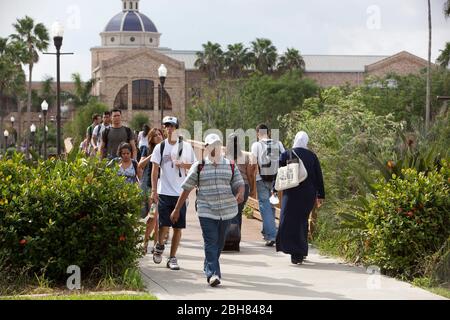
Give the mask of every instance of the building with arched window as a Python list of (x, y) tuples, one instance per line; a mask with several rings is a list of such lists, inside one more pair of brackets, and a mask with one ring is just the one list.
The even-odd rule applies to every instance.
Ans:
[[(130, 120), (134, 113), (138, 112), (147, 114), (155, 126), (159, 125), (159, 120), (161, 116), (161, 106), (163, 106), (165, 115), (174, 115), (184, 120), (186, 101), (186, 83), (185, 52), (172, 50), (159, 47), (161, 33), (157, 29), (153, 22), (145, 15), (139, 11), (139, 0), (122, 0), (122, 12), (114, 16), (107, 24), (104, 31), (100, 33), (102, 46), (91, 48), (93, 78), (97, 79), (93, 94), (99, 97), (101, 101), (113, 108), (118, 108), (125, 111), (123, 115), (125, 121)], [(168, 70), (168, 76), (165, 84), (164, 95), (162, 95), (158, 71), (161, 64), (165, 65)], [(189, 52), (189, 56), (195, 56), (195, 52)]]
[[(122, 0), (122, 11), (112, 18), (101, 33), (101, 46), (92, 48), (92, 72), (97, 81), (93, 94), (100, 97), (101, 101), (111, 106), (124, 110), (125, 121), (130, 120), (134, 112), (146, 112), (155, 126), (159, 124), (161, 105), (164, 105), (164, 115), (172, 114), (184, 120), (186, 112), (187, 99), (199, 94), (207, 76), (195, 67), (196, 51), (173, 50), (159, 47), (161, 35), (152, 21), (145, 15), (139, 11), (139, 0)], [(352, 86), (362, 85), (366, 77), (372, 75), (382, 75), (394, 72), (401, 74), (416, 73), (427, 66), (427, 61), (407, 52), (403, 51), (392, 56), (370, 55), (303, 55), (305, 63), (305, 76), (314, 80), (322, 87), (336, 86), (348, 84)], [(165, 87), (164, 101), (161, 100), (161, 89), (159, 85), (158, 68), (162, 63), (169, 69)]]

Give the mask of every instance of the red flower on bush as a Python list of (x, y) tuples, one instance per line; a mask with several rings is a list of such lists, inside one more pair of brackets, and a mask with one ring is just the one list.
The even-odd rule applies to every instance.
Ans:
[(409, 217), (411, 217), (415, 214), (411, 211), (409, 211), (405, 214)]
[(119, 238), (119, 241), (123, 242), (123, 241), (127, 240), (126, 239), (125, 235), (121, 235)]
[(27, 244), (27, 240), (25, 239), (23, 239), (19, 241), (19, 244), (23, 246)]

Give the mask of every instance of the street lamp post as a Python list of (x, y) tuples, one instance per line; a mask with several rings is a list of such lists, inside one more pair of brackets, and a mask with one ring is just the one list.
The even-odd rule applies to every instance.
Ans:
[(35, 149), (35, 137), (36, 129), (37, 129), (35, 125), (33, 123), (30, 127), (31, 137), (31, 147), (34, 151)]
[(4, 142), (6, 143), (4, 143), (5, 157), (7, 153), (7, 142), (9, 134), (8, 130), (5, 130), (4, 133)]
[(60, 51), (63, 41), (64, 29), (63, 25), (58, 22), (55, 22), (52, 27), (53, 38), (56, 49), (57, 63), (57, 119), (56, 117), (57, 123), (57, 153), (59, 157), (61, 154), (61, 121), (60, 86), (60, 55), (61, 55)]
[(63, 42), (64, 28), (62, 24), (56, 21), (52, 26), (52, 32), (54, 43), (57, 51), (55, 55), (55, 53), (43, 53), (57, 56), (57, 152), (59, 157), (62, 153), (61, 151), (62, 147), (61, 124), (61, 100), (60, 77), (60, 55), (71, 55), (74, 53), (61, 53), (60, 50)]
[(44, 149), (44, 160), (48, 159), (47, 158), (47, 120), (46, 122), (48, 107), (48, 103), (44, 100), (41, 105), (42, 110), (44, 119), (44, 128), (43, 132), (44, 138), (43, 137)]
[(14, 143), (17, 140), (16, 137), (14, 125), (15, 121), (15, 117), (13, 116), (11, 116), (10, 121), (11, 121), (12, 133), (12, 138), (14, 138)]
[(160, 78), (161, 90), (161, 106), (160, 104), (161, 112), (161, 120), (160, 125), (162, 125), (164, 114), (164, 87), (167, 76), (168, 71), (164, 64), (162, 64), (158, 70), (159, 78)]

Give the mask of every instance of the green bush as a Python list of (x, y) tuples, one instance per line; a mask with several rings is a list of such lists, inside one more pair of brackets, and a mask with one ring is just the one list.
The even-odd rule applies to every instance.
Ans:
[(149, 118), (146, 114), (142, 113), (136, 113), (138, 114), (134, 115), (130, 122), (130, 126), (133, 130), (138, 131), (142, 131), (143, 127), (145, 124), (149, 125)]
[(98, 279), (113, 275), (122, 275), (126, 269), (134, 267), (140, 254), (139, 242), (142, 231), (139, 216), (141, 197), (138, 186), (127, 184), (123, 177), (118, 177), (115, 169), (106, 168), (105, 164), (96, 159), (84, 159), (80, 157), (68, 162), (53, 160), (41, 162), (36, 166), (28, 165), (22, 155), (15, 155), (12, 159), (0, 161), (0, 271), (11, 270), (25, 270), (30, 275), (44, 275), (49, 280), (59, 282), (67, 279), (67, 266), (76, 265), (81, 268), (82, 278)]
[(424, 275), (423, 264), (444, 246), (450, 234), (450, 183), (449, 179), (450, 167), (446, 162), (439, 171), (429, 172), (427, 175), (414, 169), (402, 169), (402, 178), (394, 176), (389, 182), (383, 181), (373, 187), (378, 191), (368, 199), (364, 210), (355, 213), (364, 223), (366, 228), (361, 230), (361, 234), (365, 236), (364, 251), (364, 263), (378, 265), (388, 274), (403, 277), (409, 279)]
[(73, 121), (68, 122), (64, 127), (64, 131), (63, 133), (65, 138), (70, 137), (77, 141), (81, 142), (85, 139), (86, 135), (87, 128), (92, 124), (92, 115), (97, 114), (102, 115), (106, 111), (108, 111), (108, 106), (95, 100), (91, 100), (87, 105), (82, 107), (78, 109)]

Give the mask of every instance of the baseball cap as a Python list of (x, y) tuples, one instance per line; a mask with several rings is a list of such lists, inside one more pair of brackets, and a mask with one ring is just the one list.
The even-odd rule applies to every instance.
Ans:
[(167, 124), (173, 124), (174, 126), (178, 126), (178, 119), (175, 117), (168, 116), (163, 119), (163, 123), (164, 125)]
[(222, 143), (221, 138), (216, 134), (209, 134), (205, 139), (205, 143), (208, 147), (208, 145), (212, 145), (216, 143)]

